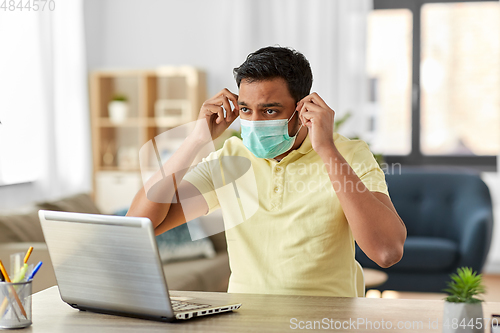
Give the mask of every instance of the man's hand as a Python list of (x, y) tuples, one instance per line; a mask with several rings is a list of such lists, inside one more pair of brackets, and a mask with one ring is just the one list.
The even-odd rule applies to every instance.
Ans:
[[(382, 193), (373, 192), (369, 191), (364, 184), (334, 145), (333, 138), (334, 117), (336, 113), (314, 92), (297, 103), (297, 110), (299, 110), (299, 116), (303, 124), (308, 127), (310, 138), (313, 148), (323, 160), (325, 165), (330, 164), (326, 169), (355, 239), (357, 243), (367, 256), (382, 267), (386, 268), (398, 262), (403, 254), (403, 247), (406, 236), (406, 229), (401, 219), (394, 208), (388, 196)], [(342, 184), (350, 184), (356, 184), (350, 187)]]
[[(217, 94), (203, 103), (199, 115), (198, 120), (205, 119), (207, 122), (212, 139), (213, 140), (220, 136), (239, 115), (238, 100), (238, 95), (234, 94), (227, 89), (223, 89)], [(205, 133), (195, 128), (192, 135), (196, 136), (199, 133)], [(232, 109), (229, 101), (231, 101), (235, 109)], [(226, 111), (226, 117), (224, 117), (224, 108)]]
[(323, 150), (335, 148), (333, 140), (333, 132), (335, 111), (331, 109), (317, 93), (312, 93), (297, 103), (297, 108), (301, 122), (308, 127), (311, 143), (314, 150), (320, 155)]

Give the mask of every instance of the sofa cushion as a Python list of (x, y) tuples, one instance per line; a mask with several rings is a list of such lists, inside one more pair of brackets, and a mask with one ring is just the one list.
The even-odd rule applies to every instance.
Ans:
[(10, 211), (4, 212), (0, 214), (0, 243), (15, 242), (44, 242), (44, 238), (37, 211), (30, 208), (8, 212)]
[(162, 262), (181, 260), (203, 257), (210, 258), (214, 257), (216, 253), (212, 243), (199, 223), (198, 218), (189, 222), (189, 226), (185, 223), (163, 233), (163, 234), (156, 236), (157, 245)]
[(203, 291), (222, 292), (226, 292), (230, 273), (228, 257), (227, 253), (218, 253), (214, 258), (189, 260), (173, 262), (168, 263), (163, 266), (167, 282), (169, 289), (176, 290)]
[[(185, 223), (156, 236), (156, 240), (160, 256), (163, 263), (171, 261), (190, 259), (202, 257), (210, 258), (214, 257), (216, 253), (212, 241), (207, 235), (202, 226), (199, 219), (195, 219), (189, 222), (189, 226)], [(127, 209), (122, 209), (115, 212), (114, 215), (125, 216), (127, 212)]]
[(225, 232), (220, 232), (209, 237), (212, 242), (214, 248), (216, 252), (227, 252), (227, 244)]
[[(458, 259), (458, 244), (448, 239), (431, 237), (408, 237), (404, 246), (404, 253), (400, 262), (387, 269), (387, 271), (416, 271), (440, 272), (450, 270)], [(381, 269), (378, 265), (372, 261), (358, 248), (356, 254), (356, 258), (363, 267)]]
[(97, 214), (101, 214), (101, 213), (88, 194), (84, 193), (81, 193), (74, 195), (58, 200), (39, 203), (36, 205), (39, 209), (59, 211), (74, 212), (80, 213)]
[(408, 237), (405, 243), (404, 250), (404, 254), (402, 260), (393, 267), (402, 270), (441, 271), (445, 271), (452, 268), (458, 258), (458, 244), (448, 239), (431, 237)]

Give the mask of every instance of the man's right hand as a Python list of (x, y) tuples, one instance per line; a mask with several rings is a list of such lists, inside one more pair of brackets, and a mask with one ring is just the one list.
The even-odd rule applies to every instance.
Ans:
[[(239, 115), (238, 99), (238, 95), (234, 94), (225, 88), (217, 94), (203, 103), (199, 115), (198, 120), (205, 119), (207, 122), (212, 139), (213, 141), (222, 134)], [(199, 133), (205, 132), (195, 129), (192, 135), (196, 136)], [(234, 108), (232, 109), (229, 100), (233, 103)], [(224, 117), (224, 108), (226, 111), (226, 117)]]

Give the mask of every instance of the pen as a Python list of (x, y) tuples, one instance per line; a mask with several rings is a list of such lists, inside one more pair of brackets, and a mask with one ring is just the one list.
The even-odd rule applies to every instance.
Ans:
[(36, 266), (28, 277), (27, 280), (28, 281), (32, 280), (42, 265), (43, 263), (40, 261)]
[(25, 263), (23, 266), (15, 277), (11, 281), (11, 282), (16, 283), (21, 282), (24, 280), (28, 267), (27, 263), (26, 265)]
[(33, 247), (29, 247), (29, 248), (24, 259), (24, 264), (26, 264), (33, 250)]
[[(25, 281), (31, 281), (34, 277), (42, 265), (44, 263), (40, 261), (31, 272), (27, 278), (26, 277)], [(6, 297), (0, 307), (0, 313), (4, 312), (7, 306), (8, 300)], [(26, 286), (26, 285), (23, 285), (20, 291), (21, 294)]]
[[(22, 314), (27, 318), (27, 315), (21, 301), (18, 296), (14, 288), (11, 285), (11, 291), (13, 294), (18, 304)], [(11, 281), (9, 277), (1, 260), (0, 261), (0, 270), (1, 270), (6, 282), (10, 283)]]
[(28, 265), (26, 264), (24, 264), (15, 275), (12, 279), (13, 284), (14, 283), (21, 282), (24, 278), (26, 274), (28, 267)]
[[(7, 296), (6, 296), (1, 306), (0, 307), (0, 314), (4, 313), (3, 314), (1, 317), (5, 316), (6, 312), (5, 311), (9, 302), (9, 300), (12, 305), (13, 313), (14, 313), (18, 321), (20, 321), (20, 319), (17, 313), (17, 311), (14, 311), (14, 304), (13, 304), (11, 299)], [(2, 281), (5, 281), (5, 279), (3, 275), (3, 271), (5, 271), (5, 269), (2, 264), (0, 268), (0, 276), (2, 277)], [(0, 263), (1, 265), (1, 260)]]
[[(27, 263), (26, 265), (25, 263), (22, 268), (20, 270), (16, 275), (12, 281), (13, 283), (17, 283), (23, 281), (25, 277), (28, 267)], [(7, 307), (9, 299), (8, 297), (5, 297), (1, 305), (0, 306), (0, 314), (4, 312)], [(13, 289), (15, 290), (19, 288), (15, 287)], [(23, 290), (22, 288), (21, 291)]]

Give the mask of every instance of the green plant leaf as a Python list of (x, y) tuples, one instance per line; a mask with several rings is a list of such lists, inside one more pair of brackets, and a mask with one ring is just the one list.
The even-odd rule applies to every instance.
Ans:
[(447, 288), (443, 289), (443, 291), (450, 295), (444, 299), (449, 302), (478, 303), (483, 301), (482, 299), (474, 297), (485, 293), (485, 288), (482, 282), (482, 275), (478, 274), (468, 267), (462, 267), (457, 269), (457, 273), (450, 274), (451, 281), (447, 281)]
[(127, 95), (121, 94), (116, 94), (114, 95), (112, 100), (115, 101), (124, 101), (124, 102), (128, 100), (126, 96)]

